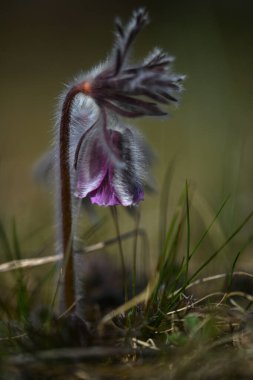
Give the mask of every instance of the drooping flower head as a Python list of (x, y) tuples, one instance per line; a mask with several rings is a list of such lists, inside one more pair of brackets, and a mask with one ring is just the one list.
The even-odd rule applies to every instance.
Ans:
[(77, 172), (77, 183), (76, 194), (80, 199), (88, 196), (91, 202), (99, 205), (106, 206), (121, 205), (126, 206), (137, 205), (140, 201), (144, 199), (144, 191), (143, 187), (148, 184), (150, 177), (150, 167), (152, 156), (149, 148), (141, 135), (135, 130), (127, 125), (121, 125), (117, 124), (118, 129), (112, 128), (108, 128), (108, 136), (114, 153), (118, 155), (119, 163), (111, 157), (101, 144), (99, 129), (94, 128), (94, 135), (82, 143), (81, 152), (77, 149), (76, 154), (75, 165)]
[(78, 293), (78, 276), (75, 276), (76, 266), (73, 259), (78, 203), (76, 197), (83, 198), (99, 205), (109, 206), (120, 205), (128, 206), (137, 205), (144, 197), (144, 189), (149, 183), (149, 172), (152, 161), (150, 151), (140, 134), (124, 121), (124, 117), (133, 118), (144, 116), (163, 116), (167, 113), (160, 108), (161, 104), (166, 105), (177, 102), (183, 77), (172, 73), (170, 68), (174, 59), (160, 49), (156, 48), (139, 64), (133, 64), (129, 62), (129, 51), (137, 35), (148, 22), (148, 17), (144, 8), (136, 11), (127, 25), (123, 26), (120, 20), (116, 19), (116, 41), (112, 52), (107, 61), (87, 74), (79, 76), (75, 81), (68, 86), (60, 101), (56, 122), (54, 152), (53, 157), (54, 163), (57, 228), (57, 251), (64, 256), (63, 265), (63, 277), (60, 307), (62, 312), (72, 307)]
[(112, 53), (106, 62), (86, 75), (79, 77), (72, 86), (82, 94), (73, 101), (71, 120), (73, 135), (78, 123), (78, 138), (74, 148), (74, 166), (76, 170), (76, 183), (75, 194), (81, 198), (89, 197), (90, 201), (97, 204), (107, 206), (120, 204), (126, 206), (138, 204), (144, 197), (144, 187), (149, 174), (150, 152), (140, 135), (132, 128), (125, 124), (121, 117), (133, 118), (144, 116), (166, 116), (166, 112), (160, 108), (159, 104), (177, 103), (178, 95), (182, 88), (183, 76), (173, 74), (170, 69), (174, 59), (160, 49), (156, 48), (139, 64), (131, 64), (128, 59), (130, 47), (140, 31), (148, 22), (147, 12), (142, 8), (134, 12), (131, 21), (124, 27), (119, 19), (116, 20), (116, 41)]

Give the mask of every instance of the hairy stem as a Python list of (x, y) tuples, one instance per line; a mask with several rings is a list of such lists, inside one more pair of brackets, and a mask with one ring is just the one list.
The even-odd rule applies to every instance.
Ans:
[(72, 103), (75, 96), (83, 90), (80, 84), (70, 89), (66, 96), (63, 104), (60, 125), (60, 149), (59, 153), (60, 167), (60, 194), (61, 216), (61, 247), (63, 254), (63, 264), (64, 271), (63, 276), (63, 290), (62, 295), (63, 299), (61, 303), (64, 308), (68, 308), (75, 302), (73, 263), (73, 249), (72, 226), (71, 189), (69, 159), (70, 126), (71, 110)]

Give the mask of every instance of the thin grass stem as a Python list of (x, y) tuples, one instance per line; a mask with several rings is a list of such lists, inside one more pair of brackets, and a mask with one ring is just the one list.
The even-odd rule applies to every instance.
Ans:
[(167, 228), (167, 217), (169, 200), (169, 196), (170, 184), (173, 173), (174, 163), (172, 162), (167, 168), (164, 179), (161, 189), (160, 204), (160, 210), (159, 214), (160, 218), (159, 223), (159, 252), (162, 252), (163, 246), (165, 241)]
[(137, 254), (138, 236), (138, 232), (140, 221), (140, 214), (137, 209), (136, 212), (137, 210), (135, 217), (135, 228), (133, 250), (133, 261), (132, 280), (132, 296), (133, 298), (136, 294), (136, 285), (137, 267)]
[(205, 238), (208, 234), (214, 224), (223, 210), (225, 206), (230, 198), (230, 194), (224, 201), (222, 204), (220, 208), (209, 225), (208, 227), (203, 234), (200, 239), (191, 252), (189, 259), (191, 259), (198, 249), (201, 244), (204, 240)]
[(117, 238), (119, 249), (121, 264), (122, 269), (123, 287), (123, 291), (125, 302), (127, 302), (128, 298), (128, 289), (127, 278), (126, 267), (123, 250), (122, 242), (120, 232), (119, 222), (117, 209), (116, 206), (113, 206), (109, 209), (111, 209), (112, 217), (114, 222)]
[(186, 217), (187, 235), (187, 245), (186, 254), (185, 273), (185, 277), (187, 281), (189, 268), (190, 256), (190, 241), (191, 237), (190, 222), (190, 218), (189, 201), (188, 184), (187, 180), (185, 185), (186, 199)]
[(240, 225), (240, 226), (235, 229), (234, 231), (224, 243), (205, 261), (191, 277), (188, 282), (188, 283), (192, 281), (210, 262), (222, 251), (225, 247), (241, 230), (253, 216), (253, 210), (245, 219)]
[(232, 279), (235, 268), (236, 265), (241, 255), (249, 244), (253, 241), (253, 235), (251, 235), (246, 241), (242, 247), (238, 252), (232, 264), (231, 271), (229, 276), (228, 285), (228, 289), (230, 289), (232, 284)]

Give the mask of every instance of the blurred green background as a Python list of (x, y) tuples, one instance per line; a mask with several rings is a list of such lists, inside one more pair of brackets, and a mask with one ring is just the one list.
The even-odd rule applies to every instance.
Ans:
[[(33, 165), (43, 152), (48, 149), (52, 141), (53, 117), (57, 97), (67, 82), (81, 70), (87, 70), (104, 59), (112, 47), (113, 39), (113, 20), (117, 15), (126, 21), (134, 8), (144, 5), (150, 13), (151, 23), (140, 36), (134, 48), (134, 58), (140, 58), (157, 45), (176, 57), (175, 72), (188, 75), (179, 109), (172, 108), (170, 120), (138, 120), (134, 121), (151, 142), (158, 158), (155, 174), (159, 188), (169, 163), (173, 160), (175, 172), (172, 184), (172, 197), (170, 211), (184, 186), (186, 179), (202, 195), (213, 210), (217, 210), (226, 196), (231, 194), (230, 202), (223, 216), (223, 229), (228, 231), (239, 224), (242, 219), (253, 207), (253, 152), (252, 148), (253, 92), (253, 2), (249, 0), (155, 1), (83, 0), (25, 1), (2, 1), (0, 5), (0, 63), (1, 67), (0, 112), (0, 215), (6, 225), (15, 216), (21, 236), (25, 237), (37, 229), (46, 227), (53, 232), (53, 196), (35, 183), (31, 174)], [(148, 231), (152, 242), (156, 245), (159, 193), (153, 197), (147, 196), (143, 205), (142, 224)], [(251, 231), (252, 224), (246, 229), (245, 236)]]

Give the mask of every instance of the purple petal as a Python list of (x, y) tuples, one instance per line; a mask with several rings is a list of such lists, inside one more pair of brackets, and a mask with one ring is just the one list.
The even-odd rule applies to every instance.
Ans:
[(101, 148), (96, 140), (94, 141), (87, 141), (84, 145), (80, 150), (77, 165), (77, 182), (76, 197), (82, 198), (86, 197), (88, 193), (98, 188), (106, 175), (108, 166), (106, 158), (101, 150)]
[(134, 194), (133, 195), (133, 205), (137, 205), (139, 202), (144, 200), (144, 191), (142, 187), (137, 187), (135, 190)]
[(119, 205), (128, 206), (137, 205), (140, 201), (144, 200), (144, 192), (141, 187), (137, 186), (132, 194), (128, 194), (120, 192), (118, 193), (115, 189), (112, 182), (113, 182), (108, 169), (108, 171), (102, 182), (99, 187), (88, 195), (90, 197), (91, 203), (96, 204), (102, 206), (112, 206)]
[[(137, 205), (141, 201), (144, 199), (144, 193), (143, 186), (144, 182), (143, 179), (146, 175), (146, 170), (145, 165), (148, 158), (142, 151), (143, 147), (138, 138), (138, 135), (133, 133), (129, 128), (126, 128), (122, 135), (122, 156), (126, 163), (126, 169), (119, 169), (115, 170), (113, 178), (113, 187), (120, 201), (123, 206)], [(145, 163), (142, 162), (144, 159)]]
[(90, 199), (91, 203), (96, 204), (102, 206), (109, 206), (120, 205), (121, 203), (118, 198), (112, 186), (112, 182), (110, 178), (109, 171), (107, 171), (107, 173), (104, 178), (102, 182), (98, 188), (89, 194)]
[(123, 178), (124, 176), (123, 170), (118, 176), (114, 178), (113, 185), (113, 187), (121, 205), (126, 206), (130, 206), (137, 205), (139, 202), (144, 200), (144, 192), (143, 187), (138, 184), (134, 183), (126, 183)]

